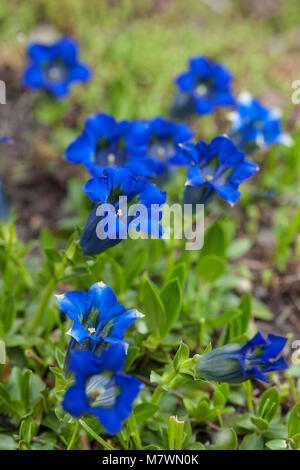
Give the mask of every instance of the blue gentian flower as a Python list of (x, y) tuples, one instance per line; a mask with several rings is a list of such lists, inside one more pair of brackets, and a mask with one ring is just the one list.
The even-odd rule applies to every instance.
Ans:
[(143, 140), (146, 148), (145, 152), (146, 156), (143, 158), (136, 158), (132, 159), (130, 168), (135, 174), (142, 175), (149, 177), (155, 177), (165, 175), (171, 167), (169, 165), (179, 165), (187, 163), (182, 160), (182, 153), (177, 145), (187, 141), (193, 137), (194, 133), (190, 127), (183, 123), (175, 123), (161, 117), (157, 117), (152, 120), (141, 122), (140, 125), (146, 126), (146, 132), (140, 132), (140, 144)]
[[(157, 188), (154, 184), (149, 182), (147, 178), (139, 177), (134, 176), (130, 170), (126, 168), (108, 168), (103, 170), (103, 176), (93, 178), (88, 181), (83, 188), (84, 191), (92, 201), (97, 203), (91, 212), (81, 236), (80, 241), (83, 253), (89, 255), (98, 254), (119, 243), (125, 238), (131, 229), (144, 232), (157, 238), (162, 235), (162, 229), (159, 223), (162, 216), (161, 210), (166, 198), (166, 193)], [(130, 214), (130, 207), (135, 204), (135, 209)], [(121, 196), (125, 206), (120, 206)], [(100, 215), (99, 211), (104, 211)]]
[[(64, 158), (73, 163), (78, 164), (82, 163), (89, 171), (92, 176), (102, 176), (104, 168), (109, 167), (115, 168), (122, 167), (128, 167), (136, 173), (142, 176), (149, 176), (140, 169), (134, 171), (136, 163), (144, 158), (146, 151), (146, 145), (148, 126), (144, 123), (136, 121), (131, 122), (124, 120), (119, 122), (113, 117), (103, 113), (90, 116), (86, 119), (84, 129), (79, 137), (69, 145), (65, 152)], [(134, 157), (134, 162), (131, 161)], [(146, 170), (149, 173), (148, 167)]]
[(281, 128), (282, 122), (282, 116), (280, 110), (277, 109), (264, 107), (257, 99), (248, 92), (244, 92), (238, 97), (237, 104), (237, 110), (229, 114), (229, 117), (232, 121), (232, 129), (230, 134), (238, 147), (248, 149), (268, 146), (277, 143), (289, 146), (293, 144), (292, 138), (287, 134), (283, 132)]
[(283, 337), (269, 334), (267, 339), (264, 339), (261, 333), (257, 333), (253, 338), (244, 345), (237, 343), (231, 343), (216, 349), (202, 356), (195, 368), (197, 376), (207, 380), (211, 380), (219, 382), (236, 383), (240, 383), (250, 378), (256, 378), (268, 383), (268, 380), (265, 374), (273, 371), (287, 369), (288, 365), (283, 357), (278, 357), (288, 340)]
[(99, 419), (106, 431), (111, 434), (116, 434), (122, 430), (122, 422), (128, 418), (132, 412), (132, 404), (144, 385), (136, 378), (128, 375), (122, 372), (124, 365), (125, 351), (123, 346), (119, 344), (110, 346), (108, 349), (103, 351), (100, 358), (89, 351), (74, 351), (71, 356), (70, 365), (70, 369), (74, 374), (75, 378), (75, 382), (66, 392), (62, 404), (64, 409), (73, 416), (77, 418), (81, 417), (84, 413), (92, 415)]
[(62, 98), (68, 95), (70, 86), (74, 82), (84, 82), (90, 79), (91, 75), (91, 70), (87, 65), (79, 62), (78, 57), (79, 53), (78, 48), (78, 44), (73, 39), (66, 37), (51, 45), (40, 44), (36, 43), (30, 44), (27, 49), (27, 53), (30, 60), (29, 66), (25, 70), (22, 79), (24, 85), (37, 89), (41, 88), (46, 90), (57, 97)]
[(175, 84), (179, 90), (178, 94), (175, 98), (171, 111), (171, 115), (177, 118), (183, 118), (193, 113), (202, 115), (212, 113), (216, 107), (223, 106), (232, 106), (236, 103), (231, 89), (232, 77), (231, 73), (221, 64), (213, 61), (203, 56), (191, 58), (189, 62), (189, 70), (179, 75), (175, 80)]
[(76, 343), (85, 343), (85, 348), (95, 352), (100, 343), (123, 343), (126, 350), (129, 344), (123, 341), (125, 331), (135, 320), (143, 315), (135, 309), (126, 311), (125, 307), (119, 304), (113, 290), (102, 282), (97, 282), (91, 286), (88, 292), (82, 291), (69, 291), (62, 295), (57, 296), (58, 305), (61, 312), (66, 313), (73, 322), (73, 325), (68, 333), (72, 338), (70, 345), (70, 350), (74, 349)]
[(238, 189), (241, 183), (258, 171), (258, 166), (254, 163), (246, 159), (244, 152), (238, 149), (232, 141), (227, 136), (218, 136), (212, 140), (210, 144), (200, 141), (196, 144), (189, 142), (180, 146), (184, 157), (189, 161), (190, 165), (187, 172), (187, 177), (186, 188), (183, 203), (197, 203), (201, 204), (208, 203), (216, 196), (219, 196), (231, 205), (233, 205), (240, 199), (240, 193)]

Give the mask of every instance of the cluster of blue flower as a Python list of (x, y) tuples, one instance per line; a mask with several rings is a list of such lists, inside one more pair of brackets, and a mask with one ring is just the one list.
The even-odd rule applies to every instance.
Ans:
[[(291, 144), (291, 139), (281, 131), (281, 117), (279, 113), (264, 107), (257, 99), (245, 93), (236, 99), (232, 91), (232, 76), (224, 66), (205, 57), (190, 58), (189, 69), (174, 80), (178, 90), (170, 111), (171, 118), (182, 119), (194, 114), (205, 115), (213, 112), (217, 106), (230, 106), (236, 109), (230, 114), (233, 124), (229, 136), (219, 135), (209, 145), (203, 141), (191, 142), (195, 132), (186, 124), (171, 121), (162, 117), (139, 121), (118, 121), (113, 117), (103, 113), (89, 116), (79, 137), (67, 147), (64, 157), (70, 162), (84, 165), (92, 177), (82, 188), (95, 204), (80, 239), (83, 254), (92, 255), (100, 253), (120, 242), (119, 238), (99, 240), (96, 234), (96, 226), (99, 219), (96, 213), (99, 205), (109, 202), (118, 210), (119, 196), (127, 196), (128, 200), (149, 206), (156, 203), (160, 208), (166, 201), (166, 193), (157, 187), (150, 179), (160, 185), (171, 179), (177, 166), (187, 166), (187, 176), (183, 202), (207, 204), (217, 196), (233, 206), (240, 198), (239, 186), (258, 171), (258, 166), (246, 158), (245, 153), (257, 147), (276, 143)], [(74, 374), (75, 382), (66, 392), (63, 402), (64, 409), (77, 418), (86, 412), (97, 417), (109, 433), (119, 433), (123, 421), (130, 416), (133, 402), (142, 387), (140, 380), (122, 373), (128, 344), (123, 340), (125, 331), (141, 314), (136, 310), (127, 310), (119, 304), (111, 288), (98, 281), (86, 292), (72, 291), (58, 297), (59, 308), (74, 322), (69, 332), (72, 337), (66, 357), (65, 370)], [(229, 344), (202, 356), (195, 370), (205, 379), (227, 382), (241, 382), (252, 376), (267, 381), (265, 373), (287, 367), (283, 358), (277, 359), (287, 340), (271, 334), (266, 341), (259, 333), (245, 344)], [(34, 88), (43, 88), (57, 97), (66, 97), (72, 82), (89, 80), (91, 73), (89, 67), (78, 62), (78, 46), (72, 39), (65, 38), (50, 46), (34, 44), (27, 49), (30, 63), (23, 76), (23, 83)], [(142, 220), (142, 230), (151, 234), (151, 220)], [(117, 232), (123, 228), (118, 220)]]

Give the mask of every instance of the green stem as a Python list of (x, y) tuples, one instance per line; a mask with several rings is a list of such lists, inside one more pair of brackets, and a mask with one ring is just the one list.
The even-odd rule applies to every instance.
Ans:
[(41, 301), (33, 319), (31, 327), (33, 331), (34, 330), (39, 326), (42, 320), (43, 316), (48, 304), (49, 300), (51, 296), (55, 290), (57, 284), (57, 280), (56, 278), (52, 278), (48, 283), (45, 288), (42, 295)]
[(93, 431), (93, 429), (88, 426), (83, 419), (79, 419), (79, 423), (84, 430), (89, 434), (101, 445), (107, 450), (117, 450), (109, 444), (97, 434)]
[(67, 447), (67, 450), (71, 450), (73, 445), (75, 441), (77, 436), (78, 426), (79, 424), (77, 419), (75, 422), (73, 433), (70, 441)]
[(290, 386), (291, 393), (294, 400), (294, 403), (297, 403), (298, 399), (296, 390), (294, 382), (292, 376), (289, 374), (287, 374), (288, 381)]
[(132, 438), (138, 450), (142, 450), (143, 448), (140, 437), (137, 424), (136, 421), (136, 419), (133, 413), (132, 414), (128, 420), (128, 427)]
[[(165, 392), (166, 390), (164, 389), (162, 385), (158, 385), (154, 391), (151, 402), (155, 404), (158, 404), (161, 398)], [(174, 369), (167, 374), (164, 380), (163, 385), (168, 385), (175, 379), (179, 372)]]

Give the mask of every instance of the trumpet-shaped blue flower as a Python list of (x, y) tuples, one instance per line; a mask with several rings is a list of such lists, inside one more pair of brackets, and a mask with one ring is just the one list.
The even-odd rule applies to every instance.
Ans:
[(122, 372), (124, 365), (125, 351), (123, 346), (119, 344), (110, 346), (108, 349), (103, 351), (100, 357), (89, 351), (75, 351), (71, 354), (70, 369), (74, 374), (75, 378), (75, 382), (66, 392), (62, 404), (65, 410), (77, 419), (85, 413), (96, 416), (109, 434), (117, 434), (122, 428), (122, 422), (128, 418), (132, 412), (132, 404), (144, 385), (136, 378), (128, 375)]
[(139, 132), (140, 139), (139, 142), (144, 143), (145, 149), (145, 157), (132, 159), (130, 168), (133, 172), (139, 175), (143, 175), (149, 177), (156, 177), (165, 174), (171, 165), (178, 165), (185, 164), (181, 156), (182, 155), (178, 144), (186, 142), (194, 136), (194, 133), (190, 127), (183, 123), (175, 123), (161, 117), (148, 121), (135, 122), (137, 126), (144, 126), (145, 132)]
[[(58, 305), (61, 312), (66, 313), (73, 322), (73, 324), (69, 332), (74, 341), (71, 341), (70, 347), (71, 351), (75, 346), (74, 342), (86, 344), (86, 349), (95, 352), (100, 342), (111, 343), (117, 343), (122, 342), (127, 349), (128, 344), (123, 341), (124, 335), (126, 330), (135, 320), (143, 315), (135, 309), (126, 311), (125, 307), (119, 304), (113, 290), (102, 282), (97, 282), (91, 286), (88, 292), (82, 291), (69, 291), (62, 295), (57, 296)], [(85, 341), (89, 340), (88, 346)]]
[(176, 78), (175, 83), (179, 90), (172, 107), (171, 113), (174, 117), (183, 118), (190, 114), (195, 113), (202, 115), (212, 113), (215, 108), (221, 106), (231, 106), (235, 104), (235, 100), (231, 89), (232, 77), (231, 73), (221, 64), (213, 61), (203, 56), (191, 58), (189, 62), (189, 70), (181, 74)]
[(115, 168), (122, 167), (128, 167), (135, 173), (144, 176), (148, 176), (149, 170), (147, 166), (143, 167), (143, 162), (146, 151), (146, 144), (148, 128), (146, 123), (135, 121), (131, 122), (124, 120), (119, 122), (113, 117), (103, 113), (89, 116), (86, 120), (84, 129), (79, 137), (69, 145), (65, 152), (65, 158), (73, 163), (78, 164), (82, 163), (90, 172), (91, 176), (102, 176), (104, 168), (109, 167)]
[(108, 168), (103, 170), (103, 176), (93, 178), (88, 181), (83, 188), (84, 191), (92, 201), (97, 203), (91, 212), (81, 236), (80, 241), (83, 253), (89, 255), (100, 253), (122, 241), (131, 229), (144, 232), (158, 238), (162, 235), (162, 229), (159, 223), (162, 216), (162, 206), (165, 202), (166, 198), (166, 194), (145, 178), (134, 176), (130, 170), (126, 168)]
[(254, 174), (258, 171), (258, 166), (245, 158), (245, 154), (237, 148), (233, 142), (226, 136), (217, 136), (210, 144), (200, 141), (196, 144), (190, 142), (181, 145), (183, 156), (189, 161), (190, 165), (187, 172), (187, 177), (186, 188), (183, 202), (204, 204), (209, 202), (217, 195), (233, 206), (240, 198), (239, 186), (242, 182)]
[(288, 340), (283, 337), (269, 334), (267, 339), (264, 339), (261, 333), (257, 333), (253, 338), (244, 345), (237, 343), (231, 343), (216, 349), (202, 356), (195, 368), (196, 374), (203, 379), (231, 383), (239, 383), (251, 378), (256, 378), (268, 383), (268, 380), (265, 374), (273, 371), (286, 369), (288, 365), (283, 357), (278, 357)]
[(79, 62), (78, 57), (79, 53), (78, 49), (78, 45), (73, 39), (66, 37), (51, 45), (40, 44), (36, 43), (30, 44), (27, 50), (27, 53), (30, 60), (29, 66), (25, 70), (22, 79), (24, 85), (37, 89), (43, 88), (60, 99), (68, 95), (70, 86), (74, 82), (84, 82), (90, 79), (91, 75), (91, 70), (87, 65)]
[(282, 116), (280, 111), (276, 109), (264, 107), (259, 101), (248, 92), (244, 92), (238, 97), (237, 104), (237, 110), (229, 114), (229, 117), (232, 121), (232, 125), (231, 136), (236, 143), (238, 147), (247, 149), (251, 148), (268, 146), (277, 143), (290, 146), (294, 143), (289, 135), (283, 132), (281, 128), (282, 124)]

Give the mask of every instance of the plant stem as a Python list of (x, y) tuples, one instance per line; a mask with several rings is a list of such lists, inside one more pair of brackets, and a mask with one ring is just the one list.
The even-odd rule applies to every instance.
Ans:
[(136, 419), (133, 413), (132, 414), (128, 420), (128, 427), (132, 438), (138, 450), (142, 450), (143, 448), (140, 437), (137, 424), (136, 421)]
[(70, 441), (68, 445), (67, 450), (71, 450), (74, 443), (76, 439), (78, 430), (78, 420), (76, 420), (75, 423), (73, 433)]
[(297, 394), (294, 382), (292, 376), (289, 374), (287, 374), (288, 381), (290, 386), (291, 394), (294, 400), (295, 405), (296, 404), (298, 400)]
[(103, 447), (107, 450), (117, 450), (109, 444), (103, 439), (91, 428), (87, 425), (83, 419), (79, 419), (79, 423), (84, 430), (89, 434)]
[(45, 311), (47, 307), (49, 300), (55, 289), (57, 284), (57, 280), (56, 278), (52, 278), (48, 283), (45, 288), (42, 295), (41, 301), (33, 319), (31, 327), (33, 331), (34, 330), (38, 327), (41, 322), (42, 319)]
[(166, 376), (164, 380), (162, 385), (158, 385), (154, 391), (151, 402), (155, 404), (158, 404), (161, 398), (165, 392), (166, 391), (163, 387), (163, 385), (165, 385), (169, 385), (176, 377), (178, 373), (175, 369), (172, 369)]

